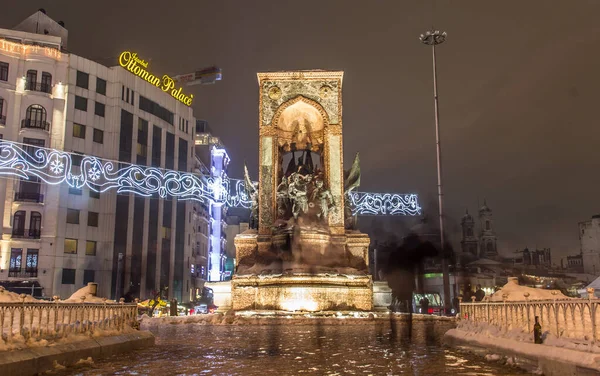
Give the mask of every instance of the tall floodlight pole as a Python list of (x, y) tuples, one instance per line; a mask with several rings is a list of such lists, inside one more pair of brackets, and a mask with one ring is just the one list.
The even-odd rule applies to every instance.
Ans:
[(450, 301), (450, 287), (448, 263), (445, 246), (444, 231), (443, 202), (442, 179), (442, 170), (441, 147), (439, 125), (439, 114), (438, 99), (437, 80), (436, 57), (436, 45), (443, 43), (447, 36), (446, 32), (441, 32), (437, 30), (430, 30), (425, 33), (420, 35), (420, 41), (424, 44), (432, 46), (433, 73), (434, 108), (435, 114), (436, 149), (437, 153), (437, 172), (439, 211), (439, 216), (440, 238), (442, 254), (443, 287), (444, 291), (444, 305), (446, 313), (449, 313)]

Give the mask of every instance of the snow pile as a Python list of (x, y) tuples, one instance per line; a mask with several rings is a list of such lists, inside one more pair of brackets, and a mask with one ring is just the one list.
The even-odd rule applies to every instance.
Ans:
[(87, 285), (80, 289), (75, 292), (68, 299), (61, 301), (67, 303), (82, 303), (82, 297), (85, 297), (84, 303), (116, 303), (112, 300), (104, 300), (103, 298), (95, 296), (92, 286)]
[[(21, 299), (20, 295), (6, 290), (2, 287), (0, 287), (0, 303), (22, 303), (24, 299)], [(24, 301), (28, 303), (31, 302), (37, 302), (35, 303), (44, 302), (34, 298), (30, 295), (25, 295), (25, 299)]]
[[(509, 278), (507, 283), (499, 290), (489, 297), (489, 301), (496, 302), (502, 302), (504, 294), (508, 295), (506, 301), (512, 301), (541, 300), (564, 300), (571, 299), (557, 290), (547, 290), (523, 286), (519, 286), (517, 278)], [(525, 296), (526, 292), (529, 294), (527, 300)]]
[(533, 343), (532, 339), (533, 335), (529, 334), (529, 340), (525, 341), (514, 339), (490, 336), (490, 332), (482, 332), (478, 333), (466, 330), (462, 328), (458, 328), (447, 331), (445, 335), (446, 339), (457, 340), (459, 345), (464, 342), (486, 349), (492, 355), (487, 360), (492, 360), (496, 358), (495, 354), (499, 353), (511, 354), (507, 359), (507, 364), (518, 364), (513, 357), (517, 358), (522, 357), (530, 359), (550, 359), (559, 362), (596, 370), (600, 370), (600, 356), (588, 352), (578, 351), (573, 348), (558, 347), (553, 343), (544, 342), (542, 345)]

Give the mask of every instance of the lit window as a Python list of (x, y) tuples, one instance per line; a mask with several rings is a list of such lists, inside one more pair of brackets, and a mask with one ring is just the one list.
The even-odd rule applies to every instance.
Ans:
[(74, 123), (73, 126), (73, 137), (84, 139), (85, 139), (86, 129), (85, 125)]
[(64, 245), (64, 253), (69, 254), (77, 254), (78, 239), (73, 239), (65, 238)]
[(95, 256), (96, 254), (97, 242), (95, 241), (86, 241), (86, 255), (88, 255)]

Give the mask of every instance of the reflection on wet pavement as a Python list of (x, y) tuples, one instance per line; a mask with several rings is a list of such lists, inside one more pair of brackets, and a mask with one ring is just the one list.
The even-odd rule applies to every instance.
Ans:
[(320, 325), (316, 319), (314, 325), (274, 325), (220, 326), (187, 324), (183, 325), (163, 325), (150, 328), (157, 337), (155, 347), (101, 360), (92, 365), (85, 365), (53, 373), (57, 375), (262, 375), (268, 374), (287, 375), (438, 375), (515, 375), (524, 373), (514, 368), (442, 347), (440, 338), (450, 326), (446, 324), (427, 322), (416, 323), (412, 326), (381, 321), (362, 325)]

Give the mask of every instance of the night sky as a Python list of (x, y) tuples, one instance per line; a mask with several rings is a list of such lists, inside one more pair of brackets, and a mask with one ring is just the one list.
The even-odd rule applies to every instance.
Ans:
[[(524, 246), (555, 249), (554, 263), (567, 254), (579, 252), (578, 223), (600, 213), (599, 125), (597, 118), (600, 63), (600, 1), (436, 1), (367, 1), (289, 0), (258, 1), (25, 1), (1, 7), (0, 28), (11, 28), (41, 7), (52, 19), (64, 21), (69, 32), (68, 49), (74, 53), (113, 66), (121, 50), (131, 50), (150, 61), (152, 72), (179, 74), (215, 64), (223, 69), (223, 80), (215, 85), (189, 88), (195, 96), (195, 117), (207, 119), (214, 133), (222, 138), (233, 161), (229, 175), (241, 178), (243, 162), (247, 160), (251, 174), (257, 177), (258, 145), (258, 89), (256, 73), (263, 71), (309, 69), (344, 70), (343, 111), (345, 163), (349, 166), (355, 153), (360, 150), (362, 167), (362, 191), (419, 193), (426, 213), (433, 218), (437, 215), (435, 146), (430, 49), (420, 43), (417, 37), (433, 25), (448, 32), (448, 39), (438, 50), (438, 72), (446, 206), (449, 231), (457, 234), (466, 207), (473, 214), (485, 198), (494, 213), (500, 253), (508, 254)], [(393, 220), (399, 228), (413, 222)]]

